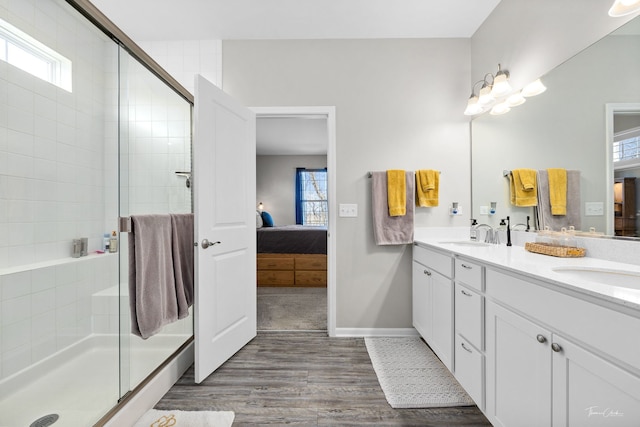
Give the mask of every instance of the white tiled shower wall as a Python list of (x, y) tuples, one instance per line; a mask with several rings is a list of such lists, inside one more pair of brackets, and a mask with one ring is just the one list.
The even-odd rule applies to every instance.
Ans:
[[(93, 325), (91, 297), (93, 293), (117, 282), (117, 256), (97, 255), (75, 259), (70, 257), (72, 238), (89, 237), (89, 252), (101, 247), (106, 218), (105, 167), (118, 158), (105, 156), (105, 134), (117, 135), (117, 127), (107, 131), (108, 117), (117, 117), (117, 96), (107, 101), (105, 87), (117, 87), (116, 72), (117, 45), (54, 1), (22, 0), (0, 3), (0, 18), (16, 26), (72, 61), (73, 89), (71, 93), (0, 61), (0, 237), (0, 378), (4, 378), (76, 342), (91, 333)], [(108, 202), (111, 209), (117, 208), (117, 198)]]
[[(71, 60), (73, 65), (73, 93), (67, 92), (0, 61), (0, 380), (78, 341), (92, 333), (118, 333), (113, 321), (118, 299), (97, 300), (93, 295), (118, 286), (118, 255), (92, 255), (78, 259), (70, 258), (72, 238), (89, 237), (89, 252), (102, 248), (102, 234), (117, 228), (119, 190), (123, 192), (124, 214), (180, 212), (190, 212), (190, 192), (174, 171), (190, 169), (190, 124), (189, 109), (182, 100), (180, 107), (150, 108), (159, 102), (179, 98), (169, 89), (161, 95), (143, 84), (151, 75), (137, 63), (129, 67), (131, 82), (143, 83), (123, 93), (131, 104), (122, 115), (132, 121), (118, 134), (118, 49), (116, 44), (72, 12), (63, 0), (0, 1), (0, 16)], [(190, 321), (169, 328), (172, 333), (190, 333)], [(118, 139), (121, 135), (125, 144), (119, 154)], [(118, 154), (124, 170), (118, 170)]]

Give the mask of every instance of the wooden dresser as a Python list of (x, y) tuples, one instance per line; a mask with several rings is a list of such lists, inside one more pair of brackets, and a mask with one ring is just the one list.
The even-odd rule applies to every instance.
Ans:
[(636, 191), (635, 182), (636, 178), (628, 177), (624, 178), (615, 178), (614, 193), (615, 231), (615, 235), (620, 236), (637, 236), (636, 209)]
[(327, 256), (324, 254), (273, 254), (257, 253), (257, 286), (286, 287), (327, 287)]

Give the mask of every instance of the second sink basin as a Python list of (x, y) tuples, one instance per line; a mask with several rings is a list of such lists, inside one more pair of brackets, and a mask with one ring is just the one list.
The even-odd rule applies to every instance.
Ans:
[(635, 289), (640, 289), (640, 272), (618, 270), (590, 267), (554, 267), (552, 271), (577, 279), (600, 283), (620, 287)]
[(478, 241), (464, 240), (459, 240), (455, 241), (441, 241), (437, 243), (444, 244), (448, 244), (462, 246), (490, 246), (490, 244), (488, 243)]

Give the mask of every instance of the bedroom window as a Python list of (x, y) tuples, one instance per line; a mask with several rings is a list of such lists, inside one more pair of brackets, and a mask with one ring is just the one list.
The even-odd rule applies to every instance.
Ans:
[(296, 224), (315, 226), (328, 226), (328, 221), (327, 181), (327, 169), (316, 169), (296, 168)]

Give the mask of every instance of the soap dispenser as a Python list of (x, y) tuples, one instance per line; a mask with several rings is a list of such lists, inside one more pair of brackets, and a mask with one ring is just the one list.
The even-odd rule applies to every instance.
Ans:
[(473, 241), (477, 241), (477, 220), (472, 218), (471, 220), (470, 235), (470, 240)]

